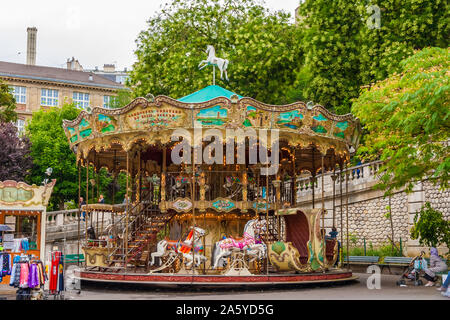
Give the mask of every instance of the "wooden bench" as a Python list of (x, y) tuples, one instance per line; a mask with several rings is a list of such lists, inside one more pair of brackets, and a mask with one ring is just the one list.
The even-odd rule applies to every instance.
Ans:
[[(379, 256), (349, 256), (348, 258), (349, 264), (360, 265), (368, 265), (377, 264), (379, 260)], [(344, 264), (347, 263), (347, 257), (344, 257)]]
[(68, 264), (81, 262), (85, 262), (85, 258), (83, 254), (66, 254), (68, 255), (64, 255), (64, 263)]
[(381, 272), (385, 266), (389, 269), (389, 273), (392, 273), (390, 267), (392, 266), (399, 267), (403, 268), (403, 273), (410, 264), (413, 259), (414, 258), (408, 257), (384, 257), (383, 263), (378, 264), (381, 268)]

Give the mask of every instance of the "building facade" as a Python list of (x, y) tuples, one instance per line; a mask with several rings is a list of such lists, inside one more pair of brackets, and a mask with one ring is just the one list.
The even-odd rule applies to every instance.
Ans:
[(16, 100), (17, 105), (16, 110), (19, 119), (17, 123), (18, 130), (23, 130), (27, 121), (31, 119), (33, 113), (43, 108), (61, 106), (66, 102), (74, 102), (79, 108), (86, 109), (96, 107), (108, 107), (113, 98), (119, 89), (124, 89), (123, 85), (96, 74), (89, 72), (59, 68), (4, 62), (0, 61), (0, 79), (9, 85)]

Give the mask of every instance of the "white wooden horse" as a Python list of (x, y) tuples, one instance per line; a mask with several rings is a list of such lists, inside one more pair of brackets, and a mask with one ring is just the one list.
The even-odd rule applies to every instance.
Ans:
[(206, 51), (208, 55), (208, 56), (207, 60), (204, 60), (200, 62), (199, 67), (200, 70), (209, 65), (217, 66), (219, 69), (221, 73), (221, 78), (223, 81), (223, 76), (225, 73), (225, 78), (228, 82), (229, 81), (227, 73), (228, 63), (229, 65), (229, 60), (221, 58), (216, 57), (215, 55), (216, 53), (214, 48), (212, 45), (208, 45)]
[(225, 258), (230, 256), (232, 254), (232, 250), (238, 248), (250, 257), (250, 262), (256, 259), (262, 260), (266, 255), (267, 250), (266, 246), (263, 242), (257, 243), (257, 237), (266, 230), (266, 221), (255, 219), (247, 222), (244, 228), (243, 239), (241, 240), (236, 240), (232, 238), (227, 238), (216, 242), (213, 250), (212, 261), (212, 269), (225, 265)]
[(161, 257), (167, 254), (167, 250), (172, 250), (183, 255), (186, 266), (189, 267), (193, 264), (195, 258), (195, 266), (199, 266), (202, 262), (208, 259), (201, 253), (203, 249), (202, 242), (201, 238), (206, 235), (206, 231), (198, 227), (191, 227), (191, 231), (189, 233), (187, 237), (184, 241), (170, 240), (162, 240), (158, 242), (157, 247), (157, 251), (151, 254), (151, 258), (150, 265), (154, 265), (156, 257)]

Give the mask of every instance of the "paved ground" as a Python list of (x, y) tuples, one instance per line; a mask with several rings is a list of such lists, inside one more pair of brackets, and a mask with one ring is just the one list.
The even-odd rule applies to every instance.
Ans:
[[(83, 285), (80, 295), (75, 292), (67, 292), (66, 298), (73, 300), (185, 300), (449, 300), (439, 293), (435, 287), (416, 287), (410, 282), (407, 287), (399, 287), (395, 284), (399, 277), (398, 275), (381, 275), (381, 289), (368, 290), (367, 283), (368, 274), (358, 273), (359, 280), (348, 283), (320, 285), (305, 285), (286, 288), (249, 289), (243, 288), (239, 290), (207, 289), (201, 290), (159, 289), (151, 287), (119, 286), (113, 286), (105, 284)], [(0, 286), (0, 298), (15, 299), (14, 290), (7, 286)]]
[(105, 285), (83, 286), (80, 294), (72, 294), (71, 298), (77, 300), (94, 300), (98, 299), (117, 300), (143, 300), (161, 299), (208, 300), (351, 300), (355, 299), (386, 300), (449, 300), (439, 293), (435, 287), (415, 287), (412, 283), (408, 283), (408, 287), (398, 287), (395, 282), (399, 279), (399, 275), (381, 275), (381, 289), (368, 290), (366, 282), (369, 274), (355, 274), (359, 276), (359, 280), (348, 283), (328, 285), (306, 285), (287, 288), (249, 289), (234, 290), (212, 289), (200, 291), (183, 291), (171, 289), (157, 289), (149, 287), (144, 288), (126, 287), (105, 287)]

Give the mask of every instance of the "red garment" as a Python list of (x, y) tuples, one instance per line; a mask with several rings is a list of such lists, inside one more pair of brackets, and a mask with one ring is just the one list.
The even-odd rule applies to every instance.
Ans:
[(58, 268), (61, 255), (61, 253), (59, 252), (53, 252), (52, 255), (52, 260), (50, 274), (50, 281), (49, 288), (52, 292), (57, 290), (58, 282), (58, 275), (59, 271)]

